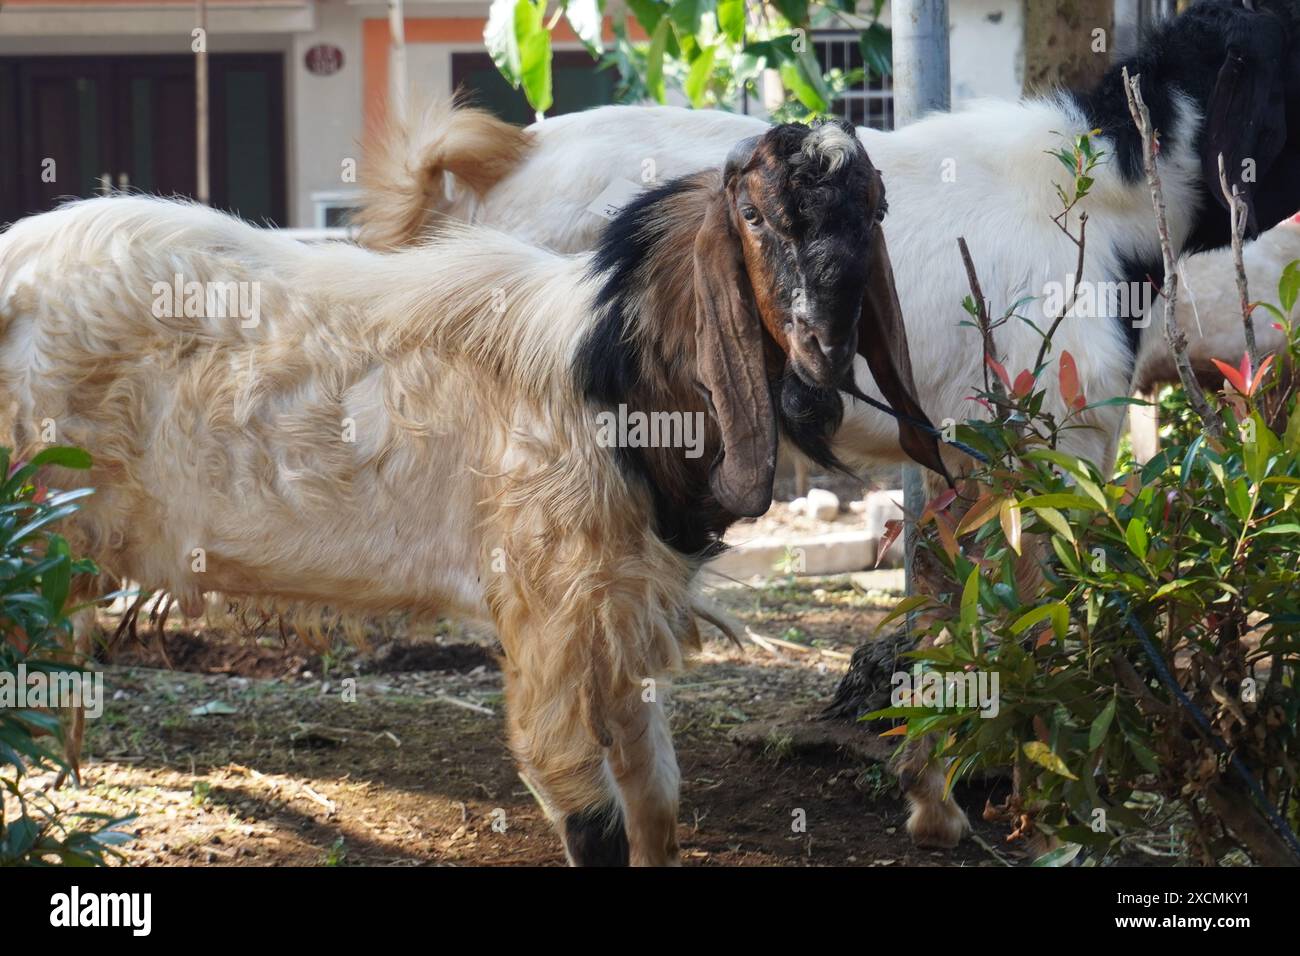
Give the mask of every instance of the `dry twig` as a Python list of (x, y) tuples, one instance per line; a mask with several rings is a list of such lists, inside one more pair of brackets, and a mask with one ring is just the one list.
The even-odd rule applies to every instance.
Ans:
[(1163, 262), (1164, 333), (1174, 359), (1181, 383), (1190, 403), (1212, 438), (1222, 442), (1224, 432), (1222, 420), (1211, 407), (1195, 376), (1187, 352), (1186, 336), (1177, 324), (1175, 314), (1178, 278), (1176, 260), (1169, 234), (1166, 206), (1156, 158), (1157, 152), (1155, 133), (1140, 88), (1140, 76), (1130, 77), (1126, 66), (1122, 71), (1130, 111), (1143, 142), (1144, 167), (1151, 192)]
[(1246, 205), (1236, 185), (1229, 185), (1226, 173), (1224, 156), (1220, 152), (1218, 159), (1220, 186), (1230, 211), (1231, 235), (1231, 248), (1240, 303), (1247, 354), (1250, 359), (1252, 369), (1257, 372), (1260, 366), (1260, 358), (1251, 316), (1252, 310), (1249, 299), (1247, 278), (1244, 263), (1243, 242), (1247, 216)]

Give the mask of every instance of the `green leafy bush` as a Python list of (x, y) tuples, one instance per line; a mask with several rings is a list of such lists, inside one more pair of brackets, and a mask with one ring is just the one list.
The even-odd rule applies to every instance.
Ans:
[[(7, 476), (0, 486), (0, 674), (16, 681), (21, 668), (27, 674), (41, 672), (53, 676), (73, 670), (62, 656), (70, 645), (71, 627), (68, 600), (75, 576), (98, 573), (92, 562), (73, 558), (67, 542), (53, 530), (57, 523), (75, 512), (90, 489), (52, 492), (34, 479), (39, 467), (49, 465), (81, 469), (89, 467), (90, 457), (78, 449), (58, 447), (39, 452), (31, 461), (10, 470), (10, 450), (0, 448), (0, 473)], [(0, 701), (0, 865), (31, 864), (102, 865), (129, 836), (116, 828), (127, 820), (98, 814), (67, 814), (45, 795), (26, 793), (20, 788), (20, 778), (30, 771), (70, 770), (63, 751), (63, 728), (57, 713), (42, 709), (6, 707)]]
[[(1101, 862), (1128, 840), (1174, 829), (1186, 842), (1173, 848), (1211, 864), (1240, 849), (1259, 863), (1300, 861), (1287, 828), (1297, 830), (1300, 696), (1300, 421), (1294, 396), (1267, 358), (1260, 369), (1219, 363), (1226, 379), (1216, 408), (1225, 432), (1221, 440), (1207, 433), (1176, 388), (1162, 400), (1168, 422), (1161, 451), (1148, 463), (1123, 462), (1114, 477), (1057, 449), (1059, 438), (1086, 405), (1068, 352), (1014, 378), (994, 363), (994, 387), (981, 392), (993, 419), (959, 425), (957, 437), (989, 458), (961, 489), (932, 501), (924, 516), (922, 545), (954, 583), (949, 592), (908, 598), (894, 615), (925, 610), (923, 631), (935, 644), (911, 655), (944, 676), (983, 671), (997, 675), (1000, 693), (997, 715), (981, 717), (976, 707), (897, 706), (867, 716), (905, 719), (907, 739), (935, 734), (937, 756), (950, 759), (949, 782), (981, 766), (1014, 765), (1021, 785), (1017, 805), (1002, 808), (1008, 818), (1053, 833), (1065, 845), (1045, 861), (1058, 864), (1082, 852), (1089, 862)], [(1292, 266), (1278, 286), (1279, 306), (1256, 305), (1277, 314), (1290, 342), (1284, 364), (1300, 361), (1300, 330), (1286, 323), (1297, 298)], [(1050, 374), (1073, 409), (1063, 422), (1043, 413), (1043, 380)], [(1027, 581), (1022, 554), (1040, 556), (1038, 574)]]

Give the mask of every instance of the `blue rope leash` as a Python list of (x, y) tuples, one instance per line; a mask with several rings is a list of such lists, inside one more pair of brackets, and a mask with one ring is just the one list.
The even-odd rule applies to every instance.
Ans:
[(1239, 758), (1215, 732), (1208, 719), (1187, 696), (1172, 675), (1151, 639), (1129, 609), (1123, 605), (1126, 621), (1137, 636), (1159, 679), (1174, 696), (1222, 756), (1226, 757), (1253, 797), (1257, 805), (1296, 856), (1300, 860), (1300, 842), (1285, 820), (1278, 814), (1253, 776)]
[(900, 412), (886, 404), (876, 400), (855, 389), (851, 391), (841, 387), (856, 399), (863, 401), (895, 418), (931, 435), (940, 441), (970, 456), (983, 464), (989, 464), (990, 459), (982, 453), (959, 441), (946, 439), (939, 430), (932, 425)]

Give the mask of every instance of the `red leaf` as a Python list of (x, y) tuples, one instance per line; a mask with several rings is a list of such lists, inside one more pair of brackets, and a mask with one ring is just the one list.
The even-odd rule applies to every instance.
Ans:
[(38, 481), (32, 499), (33, 504), (41, 504), (46, 500), (48, 492), (48, 487)]
[(888, 519), (885, 523), (885, 530), (878, 543), (875, 566), (878, 567), (892, 544), (903, 530), (903, 519)]
[(946, 510), (956, 498), (957, 493), (956, 489), (947, 489), (927, 504), (925, 510), (929, 513), (938, 513)]
[(1247, 385), (1239, 370), (1226, 363), (1216, 359), (1212, 359), (1213, 363), (1224, 376), (1226, 381), (1237, 391), (1242, 394), (1246, 394), (1247, 389)]
[(1274, 357), (1274, 354), (1269, 354), (1261, 363), (1260, 367), (1249, 384), (1249, 389), (1248, 396), (1253, 395), (1263, 381), (1270, 367)]
[(1016, 397), (1023, 397), (1030, 394), (1035, 383), (1035, 377), (1029, 370), (1023, 370), (1016, 378), (1012, 388), (1012, 394)]
[(1032, 719), (1032, 723), (1035, 735), (1042, 743), (1048, 743), (1050, 739), (1050, 735), (1047, 726), (1043, 720), (1039, 715), (1034, 715)]
[(945, 514), (937, 514), (935, 521), (941, 543), (950, 560), (954, 559), (960, 550), (955, 533), (955, 526), (952, 520)]
[(1086, 404), (1081, 389), (1076, 364), (1070, 352), (1063, 351), (1059, 360), (1059, 379), (1061, 392), (1067, 406), (1075, 410), (1081, 410)]
[(1005, 367), (991, 356), (986, 356), (986, 363), (990, 369), (992, 369), (1008, 390), (1011, 388), (1011, 381)]

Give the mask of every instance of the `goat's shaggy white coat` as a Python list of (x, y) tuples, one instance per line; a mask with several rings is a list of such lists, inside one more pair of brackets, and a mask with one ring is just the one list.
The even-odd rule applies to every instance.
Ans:
[[(486, 230), (465, 230), (429, 248), (385, 256), (346, 245), (306, 246), (201, 207), (138, 197), (89, 200), (20, 222), (0, 238), (0, 386), (29, 452), (45, 421), (56, 423), (58, 443), (84, 446), (95, 458), (87, 483), (98, 489), (66, 527), (73, 548), (120, 577), (172, 592), (193, 612), (204, 591), (360, 612), (452, 613), (492, 619), (506, 651), (508, 715), (514, 752), (556, 816), (623, 800), (634, 863), (675, 859), (676, 771), (661, 705), (641, 703), (642, 679), (668, 674), (695, 638), (690, 585), (696, 566), (659, 540), (645, 488), (631, 485), (609, 450), (601, 447), (571, 370), (574, 352), (594, 317), (587, 256), (565, 258)], [(180, 274), (187, 282), (260, 282), (260, 321), (247, 327), (240, 317), (158, 317), (154, 300)]]

